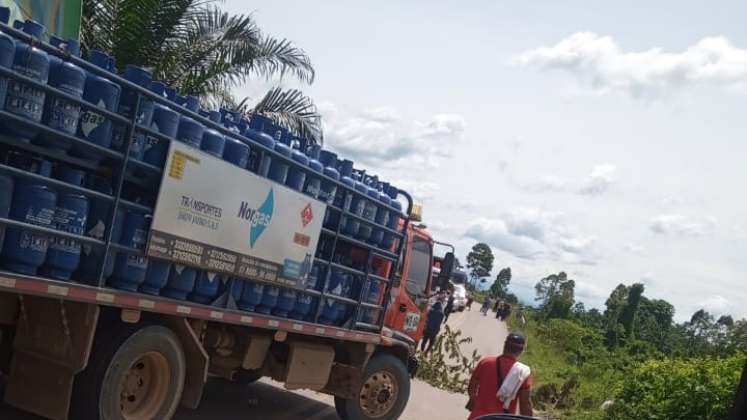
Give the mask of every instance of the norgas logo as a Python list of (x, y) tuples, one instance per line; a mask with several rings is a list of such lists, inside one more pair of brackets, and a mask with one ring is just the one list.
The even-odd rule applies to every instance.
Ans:
[(263, 203), (256, 209), (252, 207), (249, 203), (242, 201), (237, 216), (250, 222), (250, 228), (249, 243), (252, 248), (261, 235), (269, 225), (271, 221), (274, 208), (274, 194), (271, 188)]

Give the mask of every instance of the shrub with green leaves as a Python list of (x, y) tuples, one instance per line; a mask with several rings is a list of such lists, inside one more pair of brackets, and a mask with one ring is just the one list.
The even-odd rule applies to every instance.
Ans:
[(466, 393), (471, 374), (480, 358), (475, 349), (470, 356), (465, 356), (461, 350), (461, 346), (472, 341), (471, 337), (461, 337), (461, 330), (452, 330), (447, 324), (444, 330), (437, 339), (433, 347), (429, 353), (419, 353), (418, 357), (419, 363), (417, 377), (435, 387), (452, 392)]
[(717, 359), (704, 358), (700, 359), (685, 359), (653, 360), (645, 362), (629, 373), (625, 378), (613, 405), (607, 414), (607, 419), (612, 420), (632, 419), (653, 420), (665, 419), (674, 420), (696, 419), (705, 420), (719, 420), (725, 418), (732, 403), (743, 366), (747, 357), (744, 353), (729, 358)]

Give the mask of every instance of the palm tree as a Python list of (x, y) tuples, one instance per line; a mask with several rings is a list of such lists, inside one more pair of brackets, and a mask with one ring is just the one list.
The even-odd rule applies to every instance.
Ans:
[(297, 134), (315, 142), (321, 142), (322, 135), (319, 115), (313, 101), (297, 90), (272, 89), (254, 108), (248, 108), (246, 99), (238, 103), (231, 90), (254, 77), (292, 76), (305, 83), (312, 83), (316, 74), (306, 53), (287, 39), (274, 38), (260, 31), (251, 15), (232, 15), (219, 9), (214, 0), (84, 0), (81, 30), (81, 39), (84, 50), (96, 49), (105, 51), (114, 56), (118, 65), (135, 64), (151, 69), (155, 78), (173, 86), (185, 94), (200, 95), (206, 105), (239, 108), (246, 114), (261, 112)]

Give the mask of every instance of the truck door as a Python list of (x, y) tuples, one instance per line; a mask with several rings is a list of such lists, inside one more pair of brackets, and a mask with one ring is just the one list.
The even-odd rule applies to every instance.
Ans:
[(432, 260), (432, 244), (428, 238), (412, 233), (408, 239), (410, 243), (404, 260), (403, 273), (396, 295), (392, 295), (393, 301), (389, 308), (387, 316), (387, 325), (392, 328), (408, 335), (416, 341), (421, 338), (428, 307), (429, 285), (431, 276)]

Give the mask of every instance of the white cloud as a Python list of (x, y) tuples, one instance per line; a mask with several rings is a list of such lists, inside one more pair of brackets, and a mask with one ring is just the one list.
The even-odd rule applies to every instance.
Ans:
[(574, 291), (577, 299), (583, 301), (587, 304), (590, 304), (594, 306), (601, 306), (604, 302), (611, 292), (611, 290), (596, 284), (580, 280), (575, 280), (576, 286)]
[(639, 244), (635, 243), (629, 243), (625, 245), (624, 245), (623, 249), (628, 252), (634, 254), (641, 255), (645, 252), (645, 247)]
[(539, 180), (535, 182), (526, 185), (522, 188), (528, 192), (537, 193), (558, 192), (562, 192), (566, 190), (568, 185), (567, 181), (564, 179), (554, 175), (546, 175)]
[(647, 287), (649, 287), (653, 286), (657, 284), (656, 278), (653, 273), (649, 272), (646, 272), (641, 276), (640, 281), (642, 283)]
[(717, 316), (724, 314), (730, 313), (733, 308), (732, 303), (726, 298), (720, 295), (713, 295), (704, 300), (699, 303), (699, 306), (714, 315)]
[(462, 116), (454, 114), (436, 114), (426, 121), (407, 121), (392, 107), (379, 107), (364, 111), (352, 116), (344, 116), (340, 110), (333, 106), (325, 105), (320, 112), (324, 119), (325, 140), (331, 148), (360, 164), (376, 167), (399, 167), (404, 166), (437, 167), (442, 159), (449, 157), (453, 148), (462, 140), (466, 124)]
[(542, 260), (572, 264), (594, 264), (598, 258), (596, 251), (596, 237), (582, 234), (572, 225), (562, 213), (545, 211), (540, 209), (528, 208), (518, 208), (510, 211), (498, 218), (481, 218), (472, 222), (465, 231), (465, 236), (487, 243), (491, 246), (521, 259)]
[(514, 64), (545, 70), (562, 70), (572, 74), (584, 85), (598, 92), (623, 91), (637, 98), (651, 99), (689, 86), (706, 85), (744, 88), (747, 77), (747, 50), (736, 47), (725, 37), (706, 37), (680, 52), (666, 52), (659, 48), (653, 48), (643, 51), (624, 51), (612, 37), (599, 35), (591, 32), (578, 32), (555, 44), (526, 51), (513, 59)]
[(403, 179), (397, 179), (393, 184), (411, 194), (416, 203), (421, 203), (431, 201), (437, 195), (440, 190), (440, 187), (438, 183), (427, 181), (419, 181)]
[(617, 169), (614, 165), (607, 163), (603, 163), (595, 166), (585, 182), (578, 191), (579, 194), (591, 196), (598, 196), (605, 193), (611, 188), (615, 181), (615, 176)]
[(663, 235), (696, 236), (703, 236), (711, 233), (715, 230), (717, 223), (716, 219), (712, 217), (695, 217), (678, 214), (666, 214), (655, 217), (651, 222), (649, 227), (652, 232)]

